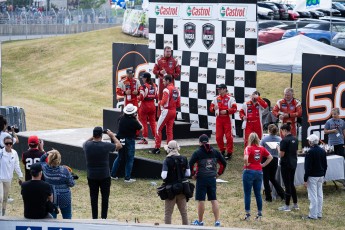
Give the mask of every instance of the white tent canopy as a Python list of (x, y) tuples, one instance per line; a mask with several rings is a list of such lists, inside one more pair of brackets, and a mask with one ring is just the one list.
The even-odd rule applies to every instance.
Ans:
[(260, 71), (281, 72), (286, 73), (302, 73), (302, 53), (318, 54), (322, 55), (339, 56), (345, 56), (345, 51), (320, 42), (310, 38), (303, 35), (299, 35), (294, 37), (282, 40), (259, 47), (257, 51), (257, 70)]

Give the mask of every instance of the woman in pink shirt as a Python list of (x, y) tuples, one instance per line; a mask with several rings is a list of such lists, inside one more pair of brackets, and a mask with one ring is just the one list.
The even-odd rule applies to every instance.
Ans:
[[(251, 215), (250, 214), (251, 190), (253, 188), (256, 200), (258, 211), (258, 213), (255, 220), (261, 220), (262, 216), (262, 204), (261, 189), (263, 177), (262, 167), (268, 165), (273, 158), (269, 152), (263, 147), (258, 145), (260, 141), (258, 135), (253, 131), (248, 138), (248, 145), (244, 151), (244, 167), (242, 180), (243, 180), (244, 197), (245, 209), (246, 214), (245, 215), (244, 220), (249, 220)], [(267, 158), (265, 162), (261, 163), (263, 157)]]

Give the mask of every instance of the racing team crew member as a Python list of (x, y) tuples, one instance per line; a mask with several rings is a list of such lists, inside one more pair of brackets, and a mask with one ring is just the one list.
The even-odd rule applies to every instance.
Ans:
[[(235, 99), (228, 94), (226, 84), (220, 84), (217, 88), (219, 95), (215, 97), (210, 106), (210, 112), (214, 112), (216, 116), (216, 140), (218, 147), (222, 154), (227, 160), (231, 160), (233, 151), (233, 141), (231, 121), (231, 115), (237, 111), (237, 105)], [(227, 144), (226, 148), (227, 154), (225, 157), (225, 147), (223, 138), (225, 134)]]
[(174, 84), (174, 79), (178, 78), (181, 72), (180, 65), (179, 65), (177, 60), (172, 56), (172, 52), (171, 47), (167, 46), (164, 49), (164, 56), (157, 60), (157, 62), (154, 67), (153, 72), (157, 77), (159, 80), (159, 100), (163, 99), (162, 98), (164, 86), (163, 81), (164, 76), (169, 75), (173, 76), (172, 77), (172, 81), (170, 82)]
[(148, 128), (147, 121), (149, 122), (151, 129), (153, 135), (155, 136), (156, 130), (156, 114), (155, 99), (158, 99), (157, 92), (157, 85), (151, 81), (151, 74), (147, 72), (146, 72), (142, 74), (142, 79), (144, 84), (139, 88), (139, 94), (138, 99), (141, 103), (140, 102), (139, 113), (139, 119), (143, 127), (142, 136), (143, 136), (142, 140), (137, 143), (140, 144), (148, 144), (147, 137), (148, 139)]
[(294, 90), (291, 88), (286, 88), (284, 91), (284, 98), (277, 101), (277, 103), (274, 107), (272, 111), (273, 115), (277, 117), (283, 124), (290, 123), (291, 129), (291, 134), (296, 137), (297, 135), (297, 118), (302, 116), (302, 111), (301, 102), (297, 99), (294, 98)]
[(163, 84), (167, 87), (163, 90), (163, 95), (162, 99), (157, 106), (160, 106), (162, 111), (158, 120), (155, 141), (155, 148), (150, 153), (156, 154), (160, 154), (160, 149), (162, 137), (162, 130), (166, 125), (166, 129), (167, 143), (173, 140), (173, 126), (176, 115), (176, 109), (180, 107), (180, 94), (177, 88), (173, 85), (172, 80), (172, 75), (166, 75), (163, 80)]
[(245, 147), (247, 146), (248, 140), (250, 133), (255, 132), (261, 140), (263, 131), (262, 122), (262, 113), (268, 106), (266, 102), (260, 97), (260, 93), (258, 91), (254, 91), (251, 96), (251, 99), (247, 102), (243, 103), (242, 109), (239, 112), (240, 117), (243, 122), (242, 128), (245, 129), (244, 142)]
[(124, 106), (128, 105), (129, 104), (133, 104), (134, 106), (138, 106), (138, 102), (137, 95), (139, 94), (139, 90), (140, 84), (139, 80), (134, 78), (134, 73), (133, 68), (129, 68), (127, 69), (126, 70), (126, 77), (119, 82), (116, 89), (116, 94), (119, 96), (124, 96)]

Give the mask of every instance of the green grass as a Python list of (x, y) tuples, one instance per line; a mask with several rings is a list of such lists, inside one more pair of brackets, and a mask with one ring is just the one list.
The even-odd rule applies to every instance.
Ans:
[[(223, 226), (228, 227), (233, 227), (263, 229), (343, 229), (345, 222), (343, 215), (345, 202), (344, 197), (344, 192), (342, 189), (336, 190), (334, 184), (329, 182), (324, 187), (324, 218), (319, 221), (306, 221), (301, 219), (301, 216), (308, 214), (309, 203), (306, 189), (302, 186), (297, 186), (297, 193), (301, 210), (287, 213), (277, 211), (277, 208), (283, 204), (280, 200), (263, 204), (263, 213), (264, 217), (261, 222), (249, 221), (251, 222), (244, 222), (240, 220), (244, 213), (243, 191), (241, 178), (242, 174), (243, 159), (243, 149), (242, 144), (235, 144), (235, 151), (233, 159), (228, 165), (224, 173), (220, 178), (228, 181), (228, 183), (220, 183), (217, 187), (217, 194), (220, 205), (221, 221)], [(164, 202), (160, 200), (156, 193), (156, 187), (150, 184), (153, 181), (160, 185), (162, 181), (157, 179), (153, 180), (147, 180), (140, 179), (136, 182), (132, 184), (124, 183), (121, 178), (117, 181), (112, 181), (109, 210), (108, 218), (120, 221), (125, 221), (134, 222), (134, 218), (138, 218), (141, 223), (164, 223)], [(91, 210), (88, 187), (86, 177), (86, 172), (75, 170), (74, 172), (78, 174), (80, 178), (72, 189), (73, 219), (82, 219), (91, 218)], [(14, 181), (12, 187), (11, 196), (16, 200), (12, 203), (8, 204), (7, 211), (8, 215), (13, 216), (22, 216), (23, 210), (19, 187)], [(191, 221), (197, 218), (197, 204), (193, 199), (188, 202), (188, 218)], [(206, 202), (205, 223), (209, 226), (213, 224), (213, 216), (211, 210), (211, 204)], [(135, 156), (142, 156), (161, 161), (165, 159), (165, 154), (155, 155), (147, 155), (146, 151), (137, 151)], [(190, 147), (182, 147), (181, 153), (189, 158), (197, 147), (192, 146)], [(173, 215), (173, 224), (181, 224), (181, 219), (176, 208)], [(254, 195), (252, 197), (251, 208), (254, 215), (257, 210)]]

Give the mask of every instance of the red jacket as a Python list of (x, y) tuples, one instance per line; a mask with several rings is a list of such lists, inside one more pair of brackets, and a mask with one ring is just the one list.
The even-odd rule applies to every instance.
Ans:
[(282, 99), (278, 100), (272, 111), (273, 115), (279, 118), (280, 113), (285, 113), (289, 114), (289, 117), (283, 119), (283, 123), (287, 123), (289, 122), (293, 124), (296, 123), (297, 117), (301, 117), (302, 115), (302, 111), (301, 102), (297, 99), (293, 98), (291, 102), (289, 103), (284, 99)]
[[(139, 92), (140, 82), (135, 78), (130, 79), (127, 77), (126, 77), (120, 81), (116, 88), (116, 92), (117, 96), (124, 96), (125, 100), (125, 105), (129, 104), (127, 103), (133, 103), (131, 104), (137, 105), (137, 95), (136, 95), (132, 93), (135, 89), (136, 90)], [(129, 95), (125, 95), (125, 91), (127, 90), (129, 89), (131, 90), (131, 94)]]
[(181, 106), (180, 103), (180, 94), (176, 87), (171, 83), (163, 90), (163, 95), (162, 99), (159, 103), (160, 106), (163, 107), (162, 110), (164, 109), (168, 109), (175, 110)]
[(153, 83), (152, 85), (145, 83), (144, 85), (140, 86), (139, 90), (139, 94), (138, 99), (140, 101), (150, 101), (156, 99), (158, 99), (157, 90), (157, 85)]
[[(228, 94), (227, 94), (223, 96), (219, 95), (215, 97), (210, 106), (210, 112), (215, 112), (214, 106), (217, 104), (220, 112), (222, 110), (227, 110), (228, 112), (228, 114), (232, 114), (236, 113), (237, 109), (237, 105), (235, 99)], [(222, 116), (224, 115), (219, 115)]]
[(258, 97), (257, 100), (257, 102), (255, 103), (251, 100), (247, 102), (244, 103), (241, 110), (239, 112), (240, 117), (243, 121), (243, 117), (246, 116), (248, 121), (251, 121), (260, 120), (261, 122), (262, 110), (268, 107), (267, 103), (260, 97)]
[(165, 76), (161, 74), (160, 71), (164, 69), (166, 72), (166, 74), (172, 75), (173, 79), (177, 79), (180, 76), (181, 70), (177, 60), (172, 56), (168, 58), (164, 57), (163, 57), (157, 60), (157, 62), (154, 67), (153, 72), (155, 75), (162, 79)]

